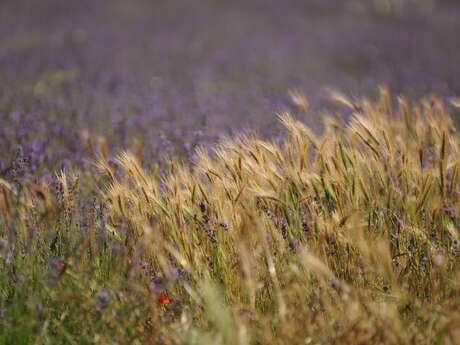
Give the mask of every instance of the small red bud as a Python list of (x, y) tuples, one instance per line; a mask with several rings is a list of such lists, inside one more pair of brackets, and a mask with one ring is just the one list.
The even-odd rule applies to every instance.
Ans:
[(170, 299), (169, 298), (166, 294), (162, 293), (160, 293), (158, 297), (158, 301), (162, 304), (164, 305), (168, 305), (170, 303)]

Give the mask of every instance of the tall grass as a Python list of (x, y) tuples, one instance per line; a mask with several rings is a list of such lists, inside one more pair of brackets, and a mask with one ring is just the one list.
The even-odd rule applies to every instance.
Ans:
[[(212, 151), (198, 150), (195, 162), (171, 161), (165, 174), (145, 170), (135, 155), (125, 152), (112, 161), (107, 154), (101, 155), (95, 171), (69, 171), (58, 173), (54, 183), (39, 185), (22, 181), (0, 181), (0, 226), (2, 267), (0, 271), (0, 344), (19, 344), (159, 344), (457, 344), (460, 336), (459, 213), (460, 140), (445, 105), (437, 98), (426, 98), (415, 104), (400, 96), (396, 104), (387, 90), (382, 88), (378, 101), (352, 100), (334, 91), (330, 97), (353, 115), (346, 124), (338, 113), (325, 119), (323, 134), (318, 135), (288, 114), (278, 116), (287, 131), (281, 144), (250, 136), (222, 140)], [(298, 92), (292, 94), (301, 112), (309, 113), (307, 100)]]

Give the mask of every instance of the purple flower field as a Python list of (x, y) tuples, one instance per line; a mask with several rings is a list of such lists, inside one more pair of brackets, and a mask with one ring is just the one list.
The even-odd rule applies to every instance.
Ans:
[(356, 96), (374, 95), (380, 83), (389, 86), (393, 92), (417, 96), (433, 93), (449, 97), (459, 92), (458, 66), (460, 47), (456, 33), (460, 33), (460, 7), (456, 1), (419, 1), (387, 9), (364, 1), (288, 1), (282, 5), (277, 1), (146, 1), (70, 1), (46, 0), (37, 1), (3, 0), (0, 13), (0, 72), (1, 84), (0, 171), (7, 174), (20, 148), (28, 161), (27, 172), (33, 174), (68, 164), (83, 164), (89, 153), (82, 139), (82, 134), (104, 137), (109, 147), (115, 150), (137, 147), (148, 161), (160, 160), (168, 154), (189, 155), (197, 144), (215, 142), (219, 137), (236, 133), (241, 130), (256, 131), (265, 136), (277, 136), (279, 131), (275, 114), (284, 110), (293, 110), (287, 91), (296, 88), (308, 96), (312, 110), (324, 107), (324, 88), (336, 88)]
[(333, 344), (460, 344), (460, 138), (455, 128), (460, 122), (460, 1), (447, 0), (0, 0), (0, 344), (226, 345)]

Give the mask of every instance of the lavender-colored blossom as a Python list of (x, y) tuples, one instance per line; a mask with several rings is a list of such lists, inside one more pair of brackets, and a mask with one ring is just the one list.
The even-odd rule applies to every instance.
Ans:
[(151, 291), (157, 293), (161, 293), (165, 291), (167, 287), (167, 282), (166, 278), (159, 276), (155, 277), (151, 280), (149, 287)]

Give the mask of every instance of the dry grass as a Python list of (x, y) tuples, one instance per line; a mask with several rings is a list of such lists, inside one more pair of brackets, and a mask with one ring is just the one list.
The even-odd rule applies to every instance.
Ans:
[[(0, 327), (3, 344), (21, 331), (33, 343), (67, 343), (266, 344), (458, 344), (460, 336), (459, 213), (460, 140), (443, 102), (433, 97), (413, 104), (401, 96), (395, 106), (388, 91), (382, 88), (379, 101), (354, 101), (335, 91), (331, 97), (354, 114), (346, 125), (338, 115), (325, 119), (325, 132), (319, 136), (286, 113), (279, 116), (288, 133), (281, 145), (254, 137), (231, 138), (218, 144), (211, 153), (201, 149), (192, 165), (172, 161), (166, 174), (145, 171), (134, 154), (122, 153), (114, 162), (101, 157), (98, 172), (59, 173), (59, 193), (51, 193), (48, 187), (0, 181), (0, 200), (3, 267), (0, 277), (1, 305), (7, 323)], [(300, 92), (291, 93), (300, 111), (308, 112), (308, 101)], [(35, 308), (38, 303), (41, 309), (28, 315), (23, 311)], [(83, 217), (79, 211), (83, 207), (91, 209)], [(31, 323), (27, 326), (18, 326), (22, 320)], [(163, 303), (166, 294), (170, 303)]]

